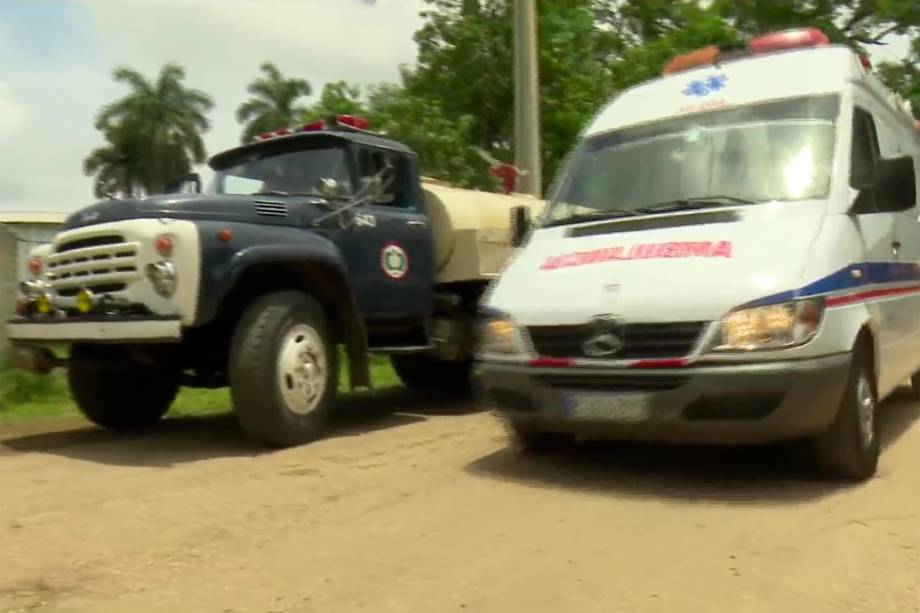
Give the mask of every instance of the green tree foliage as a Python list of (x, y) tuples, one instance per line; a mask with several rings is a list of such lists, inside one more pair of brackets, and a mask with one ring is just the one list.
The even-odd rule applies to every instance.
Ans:
[(252, 97), (240, 105), (236, 113), (237, 120), (244, 126), (240, 142), (249, 143), (260, 133), (292, 125), (298, 122), (306, 109), (297, 103), (302, 97), (309, 96), (312, 92), (311, 84), (307, 80), (296, 78), (286, 78), (274, 64), (267, 62), (260, 66), (261, 76), (250, 83), (246, 90)]
[(184, 86), (185, 70), (176, 64), (166, 64), (152, 82), (136, 71), (123, 67), (115, 70), (114, 79), (129, 86), (130, 92), (122, 98), (104, 107), (96, 118), (96, 126), (104, 135), (107, 145), (93, 150), (84, 161), (84, 172), (95, 177), (94, 190), (98, 196), (129, 196), (161, 192), (167, 180), (190, 171), (192, 165), (204, 162), (206, 155), (202, 134), (210, 128), (206, 115), (213, 105), (211, 99), (201, 91)]
[(302, 121), (307, 122), (327, 118), (334, 115), (345, 114), (360, 116), (367, 114), (366, 104), (361, 100), (362, 92), (360, 85), (350, 84), (344, 81), (329, 82), (324, 85), (318, 101), (306, 109), (302, 114)]

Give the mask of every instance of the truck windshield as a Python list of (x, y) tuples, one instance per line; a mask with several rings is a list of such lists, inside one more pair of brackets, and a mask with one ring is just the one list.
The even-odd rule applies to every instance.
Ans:
[(319, 179), (334, 179), (344, 187), (343, 196), (352, 192), (346, 148), (340, 146), (290, 150), (261, 150), (252, 153), (249, 158), (232, 165), (216, 169), (210, 192), (221, 194), (251, 195), (256, 194), (293, 195), (318, 195), (317, 186)]
[(829, 191), (839, 96), (799, 98), (675, 118), (606, 133), (590, 138), (576, 151), (563, 182), (544, 219), (546, 225), (564, 224), (591, 218), (645, 214), (706, 206), (741, 205), (769, 201), (791, 201), (826, 197)]

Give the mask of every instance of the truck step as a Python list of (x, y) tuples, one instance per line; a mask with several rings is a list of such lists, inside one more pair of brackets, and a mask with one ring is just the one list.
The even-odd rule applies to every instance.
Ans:
[(435, 347), (432, 345), (423, 345), (419, 346), (405, 346), (383, 347), (373, 347), (369, 348), (370, 353), (379, 354), (395, 354), (418, 353), (431, 350)]

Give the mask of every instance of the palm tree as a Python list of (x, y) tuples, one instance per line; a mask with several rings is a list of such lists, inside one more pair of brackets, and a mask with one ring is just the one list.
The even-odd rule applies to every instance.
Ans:
[(143, 154), (142, 145), (137, 138), (132, 138), (132, 131), (112, 129), (106, 131), (105, 138), (107, 144), (92, 150), (83, 163), (84, 173), (89, 176), (95, 175), (94, 186), (94, 193), (97, 198), (114, 198), (133, 197), (139, 195), (143, 185), (143, 170), (142, 166)]
[(312, 87), (307, 80), (295, 78), (286, 78), (274, 64), (266, 62), (259, 67), (264, 76), (251, 81), (246, 90), (253, 96), (239, 106), (236, 113), (237, 120), (245, 125), (241, 139), (243, 143), (250, 142), (260, 133), (291, 125), (300, 120), (306, 108), (296, 104), (299, 98), (311, 95)]
[(124, 67), (114, 70), (115, 81), (127, 84), (131, 90), (128, 95), (104, 107), (97, 116), (96, 127), (105, 135), (108, 145), (94, 150), (84, 162), (84, 172), (96, 175), (96, 189), (104, 190), (116, 185), (116, 192), (132, 195), (156, 193), (162, 190), (166, 182), (175, 176), (189, 172), (193, 164), (203, 163), (207, 156), (201, 135), (211, 127), (206, 114), (213, 106), (213, 101), (204, 92), (186, 87), (182, 82), (186, 72), (180, 65), (169, 63), (162, 68), (156, 80), (151, 82), (138, 72)]

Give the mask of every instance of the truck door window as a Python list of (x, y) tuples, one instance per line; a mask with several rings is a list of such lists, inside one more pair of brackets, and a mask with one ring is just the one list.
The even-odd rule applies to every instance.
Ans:
[(405, 207), (409, 205), (409, 186), (406, 160), (404, 156), (383, 150), (370, 148), (363, 148), (359, 150), (359, 169), (362, 187), (373, 177), (378, 174), (389, 164), (393, 169), (391, 173), (392, 178), (385, 187), (382, 195), (373, 204), (396, 207)]
[(875, 163), (879, 156), (879, 146), (875, 124), (871, 114), (857, 106), (854, 110), (853, 127), (853, 140), (851, 156), (851, 162), (850, 185), (856, 189), (871, 183)]

